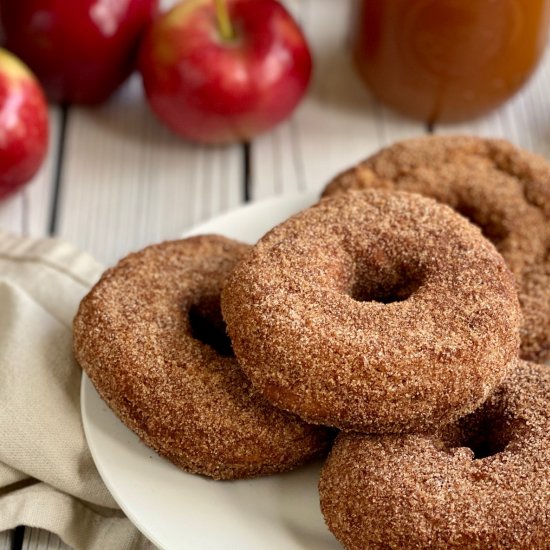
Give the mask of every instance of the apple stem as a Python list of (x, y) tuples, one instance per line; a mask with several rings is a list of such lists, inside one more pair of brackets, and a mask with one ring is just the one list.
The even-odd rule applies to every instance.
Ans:
[(226, 0), (215, 0), (216, 11), (219, 31), (223, 40), (231, 40), (235, 37), (234, 33), (234, 29), (228, 12)]

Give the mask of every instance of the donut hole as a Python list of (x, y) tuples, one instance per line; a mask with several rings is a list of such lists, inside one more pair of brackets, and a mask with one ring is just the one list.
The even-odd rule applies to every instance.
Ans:
[(509, 230), (504, 225), (502, 221), (492, 213), (480, 210), (480, 208), (470, 204), (462, 204), (456, 205), (455, 210), (474, 224), (481, 229), (483, 235), (498, 248), (509, 237)]
[(230, 338), (227, 334), (226, 330), (226, 326), (221, 313), (220, 300), (218, 295), (213, 297), (205, 297), (190, 307), (188, 314), (192, 337), (214, 349), (220, 355), (226, 357), (231, 357), (234, 355)]
[(466, 417), (459, 422), (458, 428), (452, 448), (468, 448), (473, 455), (473, 459), (478, 460), (494, 456), (504, 451), (512, 439), (512, 431), (509, 425), (504, 419), (500, 411), (482, 411), (481, 414), (475, 413)]
[(417, 291), (421, 285), (421, 281), (408, 281), (405, 280), (391, 284), (383, 283), (376, 285), (371, 284), (365, 285), (358, 282), (352, 288), (351, 293), (351, 297), (358, 302), (377, 302), (385, 304), (389, 304), (404, 301)]
[(350, 292), (351, 297), (358, 302), (376, 302), (384, 304), (390, 304), (404, 301), (417, 292), (424, 282), (424, 275), (415, 267), (407, 268), (402, 266), (396, 269), (391, 268), (383, 270), (370, 269), (363, 264), (358, 266)]
[(468, 438), (459, 446), (469, 448), (472, 452), (475, 460), (491, 457), (504, 451), (509, 442), (499, 434), (495, 436), (494, 432), (490, 431), (487, 433), (481, 433), (473, 434)]

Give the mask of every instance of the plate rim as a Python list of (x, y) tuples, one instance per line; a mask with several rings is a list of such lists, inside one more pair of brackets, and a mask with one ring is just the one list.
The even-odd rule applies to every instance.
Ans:
[[(79, 397), (80, 395), (80, 412), (86, 443), (98, 473), (113, 499), (133, 525), (150, 541), (159, 548), (165, 550), (173, 550), (158, 539), (154, 532), (150, 530), (148, 525), (135, 515), (132, 509), (128, 507), (125, 497), (119, 493), (117, 486), (113, 484), (108, 471), (105, 471), (98, 449), (94, 441), (93, 430), (90, 423), (91, 419), (85, 410), (89, 406), (89, 401), (94, 391), (111, 413), (118, 419), (110, 407), (101, 397), (87, 374), (82, 370)], [(320, 193), (316, 190), (309, 190), (292, 192), (244, 203), (223, 213), (198, 223), (182, 233), (180, 239), (202, 234), (213, 234), (207, 227), (213, 223), (223, 224), (242, 214), (254, 210), (261, 210), (267, 208), (285, 207), (292, 208), (295, 213), (315, 203)], [(124, 425), (125, 428), (135, 435), (133, 431)]]

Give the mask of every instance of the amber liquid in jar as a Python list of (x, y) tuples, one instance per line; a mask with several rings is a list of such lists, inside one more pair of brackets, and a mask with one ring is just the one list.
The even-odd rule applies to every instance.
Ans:
[(535, 68), (546, 46), (550, 13), (550, 0), (358, 0), (353, 41), (354, 56), (357, 67), (368, 86), (380, 100), (404, 114), (432, 123), (438, 121), (456, 121), (478, 116), (496, 107), (510, 97), (523, 85)]

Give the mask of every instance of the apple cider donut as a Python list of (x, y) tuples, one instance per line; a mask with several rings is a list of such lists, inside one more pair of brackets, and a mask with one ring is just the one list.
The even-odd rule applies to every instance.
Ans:
[(529, 550), (550, 548), (550, 368), (532, 363), (521, 362), (503, 384), (478, 410), (436, 435), (374, 436), (347, 433), (339, 435), (321, 474), (320, 485), (321, 510), (330, 529), (348, 550), (378, 549), (391, 550)]
[(149, 446), (184, 470), (220, 479), (242, 478), (284, 471), (295, 467), (322, 453), (330, 443), (329, 430), (308, 425), (296, 417), (272, 407), (253, 389), (238, 367), (221, 317), (219, 304), (221, 287), (234, 265), (248, 250), (250, 246), (219, 236), (203, 236), (159, 244), (130, 255), (108, 270), (81, 303), (74, 324), (74, 345), (76, 357), (101, 396), (122, 421)]
[(296, 414), (308, 422), (373, 433), (405, 432), (430, 429), (458, 418), (476, 408), (504, 378), (509, 364), (517, 357), (521, 316), (513, 277), (493, 245), (482, 236), (478, 228), (446, 206), (416, 194), (372, 190), (328, 198), (285, 221), (263, 237), (230, 276), (222, 294), (222, 311), (240, 366), (258, 390), (275, 405)]
[(433, 198), (450, 206), (480, 227), (487, 238), (493, 242), (516, 277), (518, 293), (524, 316), (521, 351), (522, 358), (541, 362), (550, 357), (550, 164), (543, 158), (519, 149), (506, 141), (458, 136), (432, 136), (403, 141), (381, 151), (335, 178), (324, 191), (324, 197), (352, 189), (380, 188), (416, 192)]

